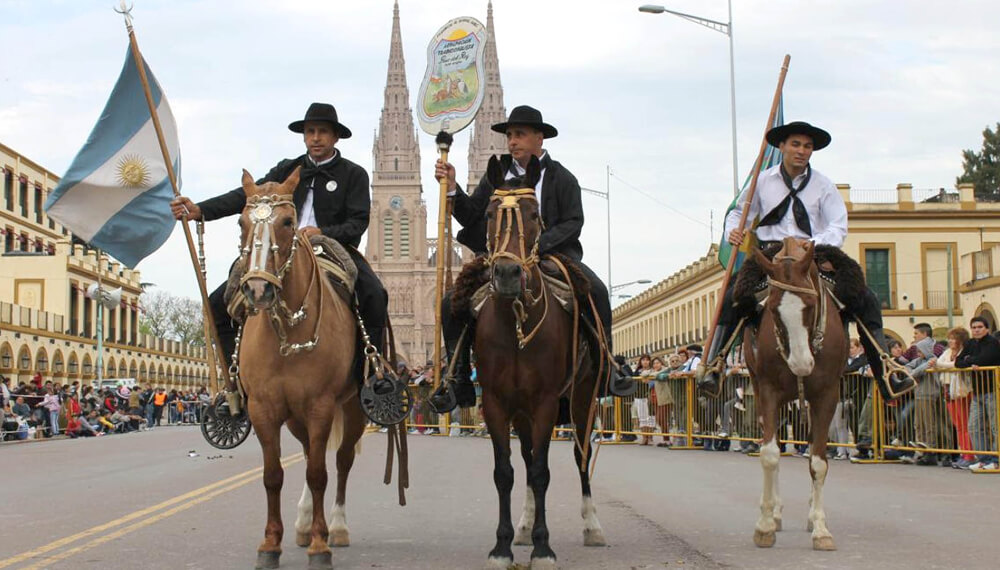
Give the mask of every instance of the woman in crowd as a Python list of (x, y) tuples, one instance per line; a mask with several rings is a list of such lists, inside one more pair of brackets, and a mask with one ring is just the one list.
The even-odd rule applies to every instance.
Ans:
[[(666, 367), (660, 357), (655, 357), (652, 362), (653, 373), (655, 373), (653, 391), (653, 396), (655, 396), (656, 414), (656, 422), (659, 427), (659, 431), (664, 434), (670, 431), (670, 420), (672, 408), (674, 403), (670, 388), (669, 381), (670, 369)], [(670, 447), (669, 440), (667, 435), (662, 435), (660, 443), (656, 443), (657, 447)]]
[[(640, 445), (650, 445), (652, 441), (652, 433), (654, 430), (655, 420), (650, 413), (650, 403), (648, 395), (649, 390), (637, 392), (631, 407), (631, 413), (633, 420), (633, 426), (638, 426), (641, 436)], [(653, 384), (652, 378), (656, 375), (652, 367), (652, 360), (649, 354), (644, 354), (640, 358), (635, 374), (636, 376), (645, 378), (648, 380), (647, 384)]]
[(40, 405), (43, 408), (47, 411), (51, 430), (49, 435), (59, 435), (59, 417), (62, 407), (60, 400), (53, 387), (46, 388), (46, 393)]
[[(939, 374), (940, 382), (944, 386), (946, 401), (945, 405), (951, 422), (955, 429), (959, 449), (965, 452), (961, 456), (959, 461), (953, 462), (952, 466), (959, 469), (966, 468), (975, 462), (976, 458), (971, 452), (972, 444), (969, 428), (969, 421), (972, 392), (972, 384), (967, 374), (959, 372), (947, 372)], [(956, 368), (956, 362), (970, 336), (970, 332), (961, 325), (948, 331), (947, 336), (948, 347), (937, 359), (933, 366), (939, 370), (952, 370)]]

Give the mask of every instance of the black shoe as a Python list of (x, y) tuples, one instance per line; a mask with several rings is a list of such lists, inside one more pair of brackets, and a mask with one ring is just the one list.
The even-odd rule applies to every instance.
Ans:
[(707, 371), (697, 382), (697, 389), (698, 393), (713, 397), (717, 397), (721, 392), (721, 386), (719, 380), (719, 373), (712, 371)]
[(636, 391), (637, 387), (632, 378), (621, 373), (616, 367), (611, 366), (609, 388), (611, 393), (616, 396), (623, 397), (627, 397), (633, 395)]
[(887, 379), (877, 383), (881, 394), (885, 401), (889, 402), (915, 389), (916, 383), (913, 378), (900, 372), (890, 372)]
[(439, 414), (444, 414), (452, 411), (457, 407), (470, 407), (476, 405), (476, 398), (475, 387), (471, 380), (466, 378), (457, 378), (449, 382), (443, 382), (433, 394), (429, 397), (428, 401), (433, 410)]
[(920, 458), (915, 461), (916, 465), (925, 466), (936, 466), (938, 463), (937, 458), (935, 454), (925, 453)]

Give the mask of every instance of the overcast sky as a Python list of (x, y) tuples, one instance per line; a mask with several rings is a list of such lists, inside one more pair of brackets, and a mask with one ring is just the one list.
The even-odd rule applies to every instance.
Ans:
[[(638, 13), (639, 1), (495, 0), (494, 11), (501, 76), (508, 110), (521, 103), (536, 106), (561, 134), (544, 145), (589, 188), (607, 190), (610, 165), (612, 283), (642, 279), (660, 280), (703, 255), (720, 232), (720, 219), (732, 196), (728, 41), (724, 35), (674, 16)], [(909, 1), (815, 0), (733, 0), (739, 179), (744, 179), (758, 150), (783, 55), (792, 55), (785, 91), (785, 120), (807, 120), (832, 132), (833, 145), (813, 157), (814, 168), (855, 188), (892, 188), (905, 181), (917, 188), (952, 188), (961, 168), (961, 149), (981, 147), (983, 129), (1000, 121), (1000, 3), (995, 0)], [(286, 129), (314, 101), (332, 102), (355, 136), (338, 144), (345, 156), (370, 170), (373, 139), (381, 110), (392, 18), (392, 0), (234, 1), (136, 0), (133, 15), (140, 48), (163, 88), (177, 120), (183, 159), (183, 193), (198, 201), (238, 186), (242, 167), (260, 177), (280, 159), (303, 153), (302, 139)], [(97, 120), (124, 61), (128, 36), (111, 0), (0, 0), (0, 141), (61, 176)], [(486, 20), (486, 0), (400, 1), (402, 32), (411, 97), (424, 73), (427, 42), (444, 21), (461, 15)], [(138, 265), (144, 279), (176, 295), (198, 296), (182, 233), (178, 227), (166, 245)], [(603, 277), (608, 273), (607, 201), (585, 194), (584, 260)], [(221, 281), (237, 249), (235, 219), (208, 225), (209, 288)], [(420, 134), (423, 180), (431, 225), (436, 221), (433, 136)], [(668, 8), (725, 22), (726, 0), (670, 0)], [(451, 157), (464, 181), (469, 130), (458, 133)], [(641, 285), (620, 291), (637, 295)]]

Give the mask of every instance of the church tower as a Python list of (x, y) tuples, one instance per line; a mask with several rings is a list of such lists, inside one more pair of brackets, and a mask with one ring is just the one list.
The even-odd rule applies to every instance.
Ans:
[(407, 85), (400, 27), (399, 8), (397, 1), (393, 8), (393, 18), (387, 76), (380, 121), (373, 145), (372, 200), (368, 238), (365, 254), (373, 269), (383, 282), (389, 294), (389, 312), (401, 358), (411, 367), (423, 363), (432, 341), (434, 327), (433, 302), (428, 305), (427, 297), (433, 298), (434, 268), (428, 272), (427, 213), (421, 193), (420, 154)]
[(503, 97), (503, 89), (501, 84), (493, 15), (492, 0), (487, 6), (487, 37), (484, 55), (485, 78), (483, 103), (473, 123), (473, 131), (470, 141), (468, 159), (469, 173), (468, 188), (470, 192), (475, 188), (486, 171), (490, 156), (503, 154), (507, 152), (505, 135), (493, 132), (490, 128), (491, 125), (505, 121), (507, 117)]

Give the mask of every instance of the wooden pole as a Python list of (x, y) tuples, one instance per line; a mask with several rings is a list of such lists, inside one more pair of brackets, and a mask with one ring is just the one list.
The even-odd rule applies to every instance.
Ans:
[[(213, 317), (210, 309), (205, 279), (201, 271), (190, 228), (185, 217), (181, 222), (202, 299), (204, 331), (206, 342), (206, 349), (210, 379), (214, 386), (218, 386), (218, 377), (216, 367), (218, 362), (227, 390), (233, 391), (237, 388), (229, 375), (223, 358), (217, 358), (213, 343), (221, 349)], [(169, 178), (175, 197), (180, 195), (170, 155), (166, 145), (161, 125), (145, 71), (145, 64), (138, 47), (134, 31), (127, 16), (126, 22), (132, 54), (135, 61)]]
[[(751, 204), (755, 194), (761, 166), (768, 144), (765, 134), (772, 128), (777, 109), (780, 102), (785, 78), (787, 73), (790, 61), (790, 55), (785, 54), (765, 129), (757, 157), (754, 163), (750, 185), (748, 189), (745, 203), (737, 230), (742, 232), (745, 228)], [(721, 314), (723, 306), (723, 300), (731, 278), (738, 252), (734, 249), (728, 260), (722, 283), (717, 297), (718, 301), (714, 313), (714, 317), (705, 342), (705, 358), (708, 358), (707, 351), (711, 349), (713, 339)], [(722, 239), (728, 239), (726, 235)], [(706, 362), (705, 366), (711, 363)]]
[[(448, 180), (444, 177), (440, 183), (439, 200), (438, 239), (437, 243), (436, 266), (434, 355), (434, 385), (435, 391), (441, 384), (441, 361), (442, 329), (441, 310), (444, 291), (444, 282), (445, 262), (447, 258), (447, 250), (450, 249), (450, 244), (446, 244), (446, 222), (451, 221), (448, 217), (450, 212), (448, 197)], [(438, 147), (441, 161), (447, 163), (449, 150), (453, 140), (452, 135), (442, 130), (436, 137), (436, 143)]]

